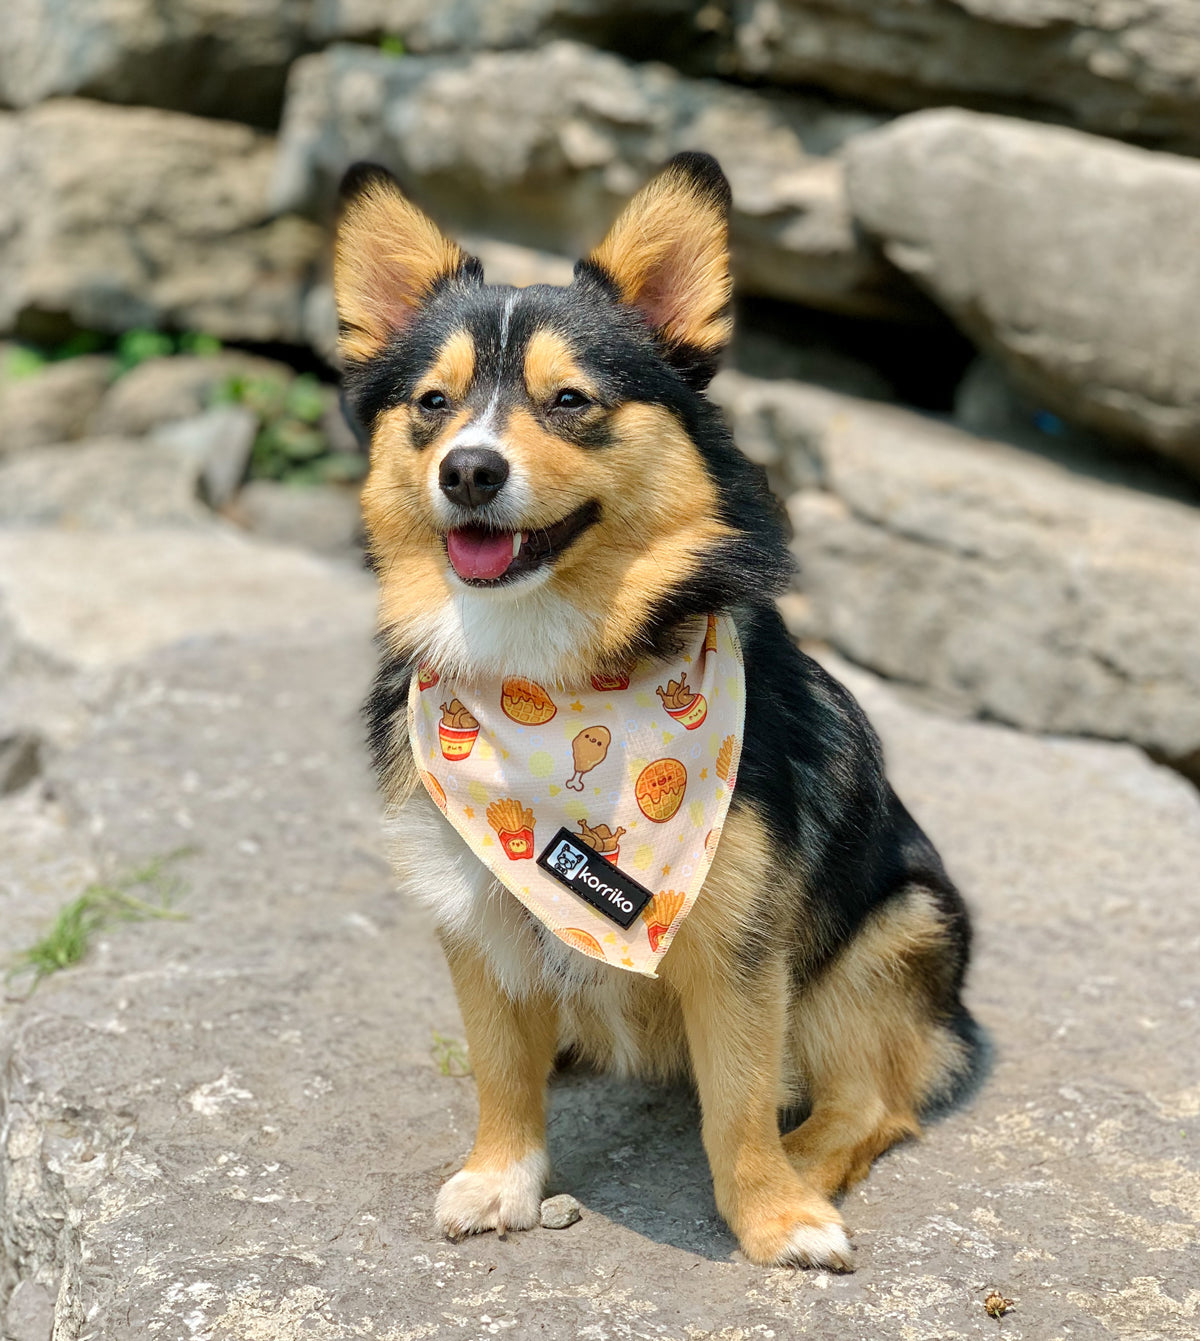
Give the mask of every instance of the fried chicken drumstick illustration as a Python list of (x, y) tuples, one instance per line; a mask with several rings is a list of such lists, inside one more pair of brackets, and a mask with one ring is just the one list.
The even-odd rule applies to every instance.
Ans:
[(578, 791), (584, 791), (582, 776), (598, 766), (606, 758), (611, 742), (611, 733), (608, 728), (602, 725), (587, 727), (577, 735), (572, 742), (572, 752), (575, 771), (571, 778), (566, 781), (564, 785)]

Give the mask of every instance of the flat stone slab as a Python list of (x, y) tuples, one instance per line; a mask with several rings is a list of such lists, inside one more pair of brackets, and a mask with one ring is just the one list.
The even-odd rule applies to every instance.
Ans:
[[(371, 671), (368, 610), (350, 606), (316, 630), (275, 625), (155, 647), (114, 669), (83, 730), (51, 756), (41, 782), (0, 803), (0, 836), (18, 804), (24, 840), (0, 877), (2, 892), (36, 877), (41, 906), (74, 898), (89, 867), (108, 875), (187, 845), (195, 850), (176, 862), (187, 921), (128, 923), (104, 932), (84, 963), (0, 1004), (0, 1310), (19, 1283), (8, 1325), (28, 1331), (54, 1302), (56, 1338), (270, 1341), (476, 1337), (835, 1338), (1194, 1338), (1200, 1315), (1194, 1268), (1200, 1207), (1200, 1092), (1195, 1075), (1200, 799), (1189, 785), (1127, 746), (1049, 739), (929, 715), (866, 674), (839, 667), (882, 731), (898, 789), (938, 842), (977, 915), (977, 954), (968, 1000), (997, 1043), (995, 1074), (976, 1102), (885, 1158), (843, 1205), (860, 1251), (856, 1275), (764, 1270), (741, 1261), (714, 1208), (691, 1096), (569, 1071), (553, 1086), (551, 1193), (573, 1193), (585, 1214), (572, 1228), (446, 1243), (431, 1223), (435, 1189), (466, 1155), (476, 1114), (473, 1083), (438, 1068), (434, 1038), (462, 1036), (448, 977), (424, 916), (393, 892), (377, 831), (377, 801), (362, 756), (357, 706)], [(1016, 1303), (998, 1327), (983, 1305), (993, 1288)], [(301, 579), (277, 573), (279, 601), (291, 608)], [(55, 850), (79, 855), (54, 870)]]

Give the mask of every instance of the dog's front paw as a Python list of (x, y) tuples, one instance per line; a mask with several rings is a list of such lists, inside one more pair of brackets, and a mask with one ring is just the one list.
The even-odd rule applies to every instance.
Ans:
[(440, 1190), (434, 1207), (439, 1230), (452, 1239), (490, 1230), (504, 1231), (529, 1229), (539, 1224), (541, 1199), (548, 1172), (548, 1159), (544, 1150), (538, 1150), (502, 1169), (465, 1169), (454, 1175)]
[(854, 1268), (854, 1249), (837, 1212), (829, 1205), (827, 1211), (809, 1209), (782, 1216), (776, 1214), (744, 1225), (739, 1240), (744, 1253), (759, 1265), (824, 1268), (839, 1272), (852, 1272)]

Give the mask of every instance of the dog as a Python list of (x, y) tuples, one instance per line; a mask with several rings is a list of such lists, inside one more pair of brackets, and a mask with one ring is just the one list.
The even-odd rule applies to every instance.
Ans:
[[(761, 471), (739, 452), (706, 390), (731, 335), (727, 179), (709, 155), (678, 154), (635, 195), (568, 286), (487, 286), (480, 266), (411, 201), (384, 168), (356, 164), (343, 181), (333, 269), (346, 397), (371, 440), (362, 511), (379, 589), (381, 665), (365, 711), (397, 880), (432, 911), (457, 994), (478, 1091), (479, 1131), (466, 1165), (439, 1190), (436, 1221), (448, 1237), (536, 1226), (548, 1168), (544, 1129), (548, 1078), (563, 1052), (618, 1074), (694, 1081), (717, 1206), (752, 1263), (853, 1270), (853, 1248), (833, 1198), (867, 1174), (874, 1158), (971, 1093), (985, 1070), (986, 1038), (960, 999), (971, 939), (967, 911), (934, 848), (888, 785), (878, 739), (851, 695), (791, 642), (773, 601), (792, 579), (785, 527)], [(653, 975), (606, 962), (539, 919), (479, 855), (490, 836), (464, 836), (413, 751), (413, 681), (563, 687), (619, 684), (630, 666), (667, 666), (695, 629), (719, 616), (733, 627), (746, 691), (736, 778), (708, 873)], [(444, 739), (469, 750), (481, 711), (459, 697), (443, 706)], [(581, 787), (600, 756), (621, 761), (620, 742), (591, 731), (589, 750), (559, 768)], [(516, 832), (500, 833), (513, 868), (535, 853), (533, 813), (516, 803)], [(605, 827), (604, 852), (584, 819), (572, 853), (603, 862), (631, 838)], [(646, 696), (649, 712), (696, 699), (683, 679)], [(808, 1116), (781, 1136), (780, 1118), (792, 1111)]]

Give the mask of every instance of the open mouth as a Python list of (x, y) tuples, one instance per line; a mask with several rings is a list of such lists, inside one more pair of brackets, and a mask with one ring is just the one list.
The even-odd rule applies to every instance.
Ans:
[(554, 561), (587, 529), (600, 519), (599, 503), (590, 500), (559, 521), (547, 527), (524, 531), (499, 531), (478, 527), (464, 527), (451, 530), (444, 537), (448, 559), (458, 577), (467, 584), (484, 587), (514, 580)]

